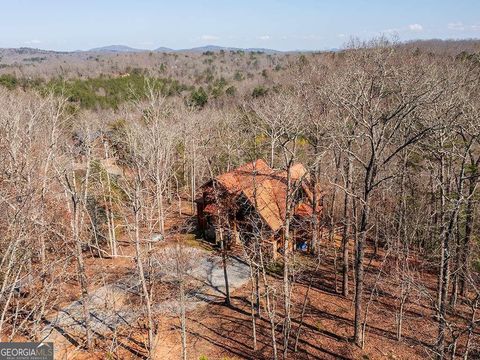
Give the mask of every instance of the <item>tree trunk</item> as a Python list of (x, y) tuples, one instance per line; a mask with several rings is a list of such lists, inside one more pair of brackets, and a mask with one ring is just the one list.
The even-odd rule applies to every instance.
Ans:
[(474, 193), (476, 188), (477, 176), (476, 171), (469, 180), (469, 187), (466, 207), (465, 214), (465, 233), (461, 251), (461, 261), (463, 268), (460, 274), (459, 284), (460, 292), (461, 296), (465, 297), (466, 293), (466, 278), (468, 277), (469, 267), (469, 248), (472, 236), (474, 216)]
[(362, 312), (363, 298), (364, 276), (364, 248), (367, 238), (367, 231), (369, 218), (370, 194), (374, 180), (374, 155), (372, 155), (370, 163), (365, 172), (363, 195), (363, 201), (361, 209), (359, 235), (356, 245), (355, 262), (355, 267), (356, 271), (355, 276), (355, 305), (354, 328), (354, 341), (358, 346), (362, 346), (364, 342), (362, 334)]
[(75, 194), (72, 194), (72, 228), (73, 238), (75, 245), (75, 254), (77, 262), (77, 267), (79, 278), (80, 285), (82, 296), (82, 304), (85, 327), (86, 342), (86, 346), (87, 350), (91, 348), (90, 314), (89, 309), (89, 296), (88, 292), (87, 279), (84, 262), (82, 246), (79, 233), (79, 225), (80, 221), (78, 205), (78, 199)]
[(220, 240), (221, 244), (222, 262), (225, 284), (225, 303), (227, 306), (231, 306), (231, 301), (229, 287), (228, 275), (227, 266), (227, 251), (224, 237), (222, 228), (220, 228), (221, 239)]
[[(446, 314), (448, 299), (448, 291), (450, 272), (450, 260), (451, 256), (450, 251), (450, 243), (458, 216), (462, 202), (462, 198), (460, 197), (454, 201), (455, 205), (451, 211), (451, 213), (447, 227), (442, 235), (442, 247), (441, 270), (442, 277), (441, 278), (441, 287), (439, 307), (439, 321), (437, 345), (437, 359), (443, 359), (444, 355), (445, 347)], [(458, 176), (458, 185), (456, 190), (459, 195), (463, 193), (463, 189), (465, 170), (465, 165), (466, 153)]]
[(293, 163), (293, 159), (288, 162), (287, 169), (286, 205), (286, 210), (284, 228), (283, 261), (284, 259), (283, 280), (284, 302), (284, 309), (285, 313), (283, 325), (283, 334), (284, 338), (283, 349), (283, 359), (287, 359), (288, 348), (291, 326), (291, 300), (290, 277), (289, 269), (290, 265), (290, 235), (291, 201), (291, 164)]
[(274, 307), (271, 302), (272, 300), (272, 293), (268, 285), (267, 272), (265, 266), (262, 248), (259, 245), (258, 249), (259, 253), (259, 257), (260, 267), (263, 283), (265, 300), (265, 311), (269, 319), (271, 340), (272, 344), (273, 360), (277, 360), (278, 356), (277, 352), (276, 331), (275, 316), (275, 312)]
[(256, 301), (257, 293), (256, 295), (257, 288), (256, 269), (253, 261), (249, 258), (250, 277), (251, 283), (250, 306), (252, 326), (253, 349), (255, 352), (257, 349), (257, 345), (256, 324)]
[(154, 340), (154, 327), (150, 295), (147, 285), (147, 282), (145, 276), (143, 264), (142, 253), (140, 242), (140, 202), (139, 197), (140, 189), (140, 185), (136, 184), (134, 199), (133, 209), (135, 220), (135, 252), (138, 272), (139, 274), (139, 278), (142, 289), (144, 301), (145, 301), (147, 319), (148, 323), (148, 352), (150, 358), (153, 350)]
[(196, 146), (195, 141), (192, 140), (192, 158), (191, 179), (191, 211), (192, 215), (195, 215), (196, 208), (195, 204), (196, 192)]
[(369, 199), (368, 194), (366, 194), (361, 212), (361, 220), (359, 232), (360, 232), (358, 240), (356, 245), (355, 264), (356, 271), (355, 276), (355, 307), (354, 330), (354, 342), (359, 346), (361, 346), (363, 342), (362, 335), (362, 311), (363, 299), (364, 273), (364, 266), (363, 262), (364, 258), (364, 246), (367, 236), (366, 230), (367, 230), (369, 212), (368, 205)]
[(340, 172), (341, 156), (335, 156), (335, 161), (336, 175), (335, 175), (333, 191), (332, 196), (332, 201), (330, 211), (329, 235), (329, 239), (328, 239), (330, 246), (333, 246), (334, 254), (334, 282), (335, 292), (338, 292), (338, 255), (335, 237), (335, 208), (337, 197), (337, 188), (336, 184), (338, 183), (339, 179)]
[(350, 218), (349, 214), (350, 202), (350, 195), (352, 179), (352, 171), (351, 160), (350, 156), (346, 156), (347, 161), (345, 165), (346, 178), (345, 185), (345, 192), (343, 214), (343, 220), (342, 243), (343, 256), (342, 277), (343, 277), (342, 284), (342, 293), (344, 297), (348, 297), (349, 293), (348, 277), (349, 267), (349, 252), (348, 245), (349, 247), (350, 225)]
[(439, 231), (439, 235), (441, 239), (443, 239), (442, 243), (441, 252), (441, 258), (439, 271), (437, 293), (437, 302), (438, 312), (437, 317), (440, 322), (440, 310), (442, 298), (442, 288), (444, 284), (443, 279), (444, 281), (445, 261), (446, 256), (445, 251), (445, 215), (446, 201), (445, 199), (447, 195), (444, 187), (445, 177), (445, 161), (442, 154), (440, 161), (440, 206), (438, 220), (440, 222)]
[(185, 306), (186, 308), (185, 294), (183, 274), (180, 274), (181, 277), (180, 282), (180, 311), (181, 331), (182, 353), (182, 358), (183, 360), (187, 360), (187, 344), (186, 321), (186, 311)]
[(317, 160), (314, 165), (313, 184), (313, 188), (312, 205), (313, 209), (312, 216), (312, 237), (311, 241), (310, 248), (312, 254), (317, 254), (319, 245), (318, 243), (319, 225), (318, 213), (317, 211), (319, 198), (318, 200), (318, 187), (319, 165)]

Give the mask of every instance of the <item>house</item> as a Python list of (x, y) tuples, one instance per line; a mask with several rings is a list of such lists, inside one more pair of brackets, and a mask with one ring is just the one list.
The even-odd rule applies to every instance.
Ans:
[(254, 238), (261, 239), (262, 246), (268, 247), (273, 257), (282, 250), (285, 237), (286, 218), (290, 220), (290, 235), (292, 248), (305, 250), (309, 249), (312, 231), (312, 221), (314, 216), (319, 217), (321, 213), (321, 207), (317, 205), (314, 213), (313, 206), (313, 187), (308, 173), (303, 165), (298, 163), (291, 166), (289, 178), (286, 171), (272, 169), (262, 158), (249, 163), (245, 164), (229, 172), (219, 175), (202, 186), (199, 192), (200, 196), (196, 199), (198, 227), (206, 239), (213, 239), (217, 241), (222, 238), (228, 240), (229, 244), (253, 242)]

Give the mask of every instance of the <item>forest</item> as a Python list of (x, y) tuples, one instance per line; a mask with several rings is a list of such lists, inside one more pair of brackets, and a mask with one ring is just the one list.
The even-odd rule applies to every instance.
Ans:
[[(480, 41), (400, 43), (380, 36), (369, 41), (352, 40), (340, 51), (268, 54), (260, 52), (225, 51), (196, 53), (73, 54), (0, 51), (0, 306), (0, 341), (53, 341), (58, 352), (71, 359), (479, 359), (480, 351)], [(217, 239), (212, 243), (198, 231), (197, 200), (209, 180), (259, 159), (286, 176), (285, 212), (281, 220), (282, 248), (274, 255), (263, 247), (268, 235), (256, 219), (249, 219), (247, 241), (234, 242), (227, 222), (218, 208)], [(297, 163), (304, 164), (312, 190), (312, 213), (303, 225), (308, 251), (296, 250), (291, 230), (300, 185), (289, 176)]]

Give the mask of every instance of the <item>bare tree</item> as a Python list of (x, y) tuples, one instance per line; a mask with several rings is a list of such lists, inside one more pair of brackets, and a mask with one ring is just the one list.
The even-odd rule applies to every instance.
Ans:
[(333, 105), (344, 111), (348, 117), (353, 119), (356, 126), (354, 142), (351, 149), (344, 149), (362, 168), (358, 198), (361, 202), (359, 230), (359, 238), (356, 245), (355, 260), (355, 343), (360, 346), (363, 342), (361, 333), (364, 280), (364, 249), (370, 227), (371, 198), (374, 191), (380, 184), (392, 178), (391, 174), (384, 175), (385, 170), (401, 151), (426, 136), (431, 131), (432, 126), (419, 126), (415, 114), (419, 107), (429, 102), (437, 96), (438, 89), (436, 81), (427, 76), (422, 78), (409, 66), (396, 66), (392, 63), (394, 50), (383, 38), (370, 44), (368, 49), (351, 48), (346, 59), (349, 71), (344, 73), (343, 77), (333, 76), (335, 81), (333, 91), (330, 99)]

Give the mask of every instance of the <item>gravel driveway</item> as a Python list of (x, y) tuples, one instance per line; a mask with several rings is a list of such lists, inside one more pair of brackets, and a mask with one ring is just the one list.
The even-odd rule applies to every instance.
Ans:
[[(98, 337), (110, 337), (118, 327), (127, 326), (137, 320), (141, 315), (141, 311), (131, 305), (131, 294), (138, 294), (139, 285), (138, 279), (134, 276), (130, 276), (115, 283), (103, 286), (90, 293), (89, 298), (91, 330)], [(187, 296), (187, 309), (191, 310), (205, 303), (224, 300), (225, 292), (225, 284), (221, 257), (209, 253), (205, 251), (199, 251), (193, 265), (188, 273), (191, 280), (198, 284)], [(43, 329), (44, 341), (54, 341), (57, 354), (62, 353), (60, 349), (78, 345), (77, 339), (83, 338), (85, 329), (83, 321), (83, 311), (82, 304), (80, 300), (70, 304), (48, 320), (49, 324)], [(230, 291), (233, 291), (248, 282), (250, 275), (248, 265), (231, 257), (227, 262), (227, 271)], [(178, 302), (165, 300), (154, 305), (154, 311), (160, 315), (174, 315), (178, 310)], [(69, 349), (68, 358), (73, 354)]]

